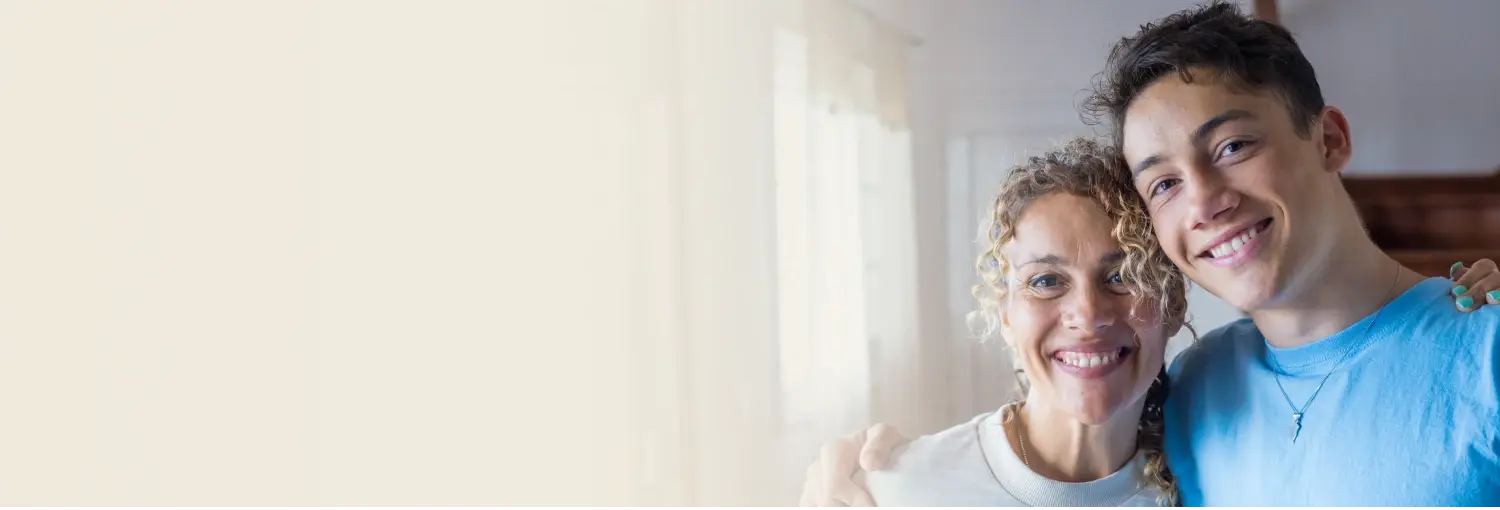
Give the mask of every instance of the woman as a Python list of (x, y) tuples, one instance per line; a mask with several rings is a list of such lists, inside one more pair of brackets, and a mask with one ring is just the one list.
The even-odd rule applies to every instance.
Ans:
[(1091, 141), (1079, 139), (1015, 168), (1001, 187), (987, 220), (989, 247), (977, 263), (984, 282), (975, 288), (985, 335), (1000, 333), (1025, 375), (1024, 399), (938, 434), (917, 439), (900, 452), (891, 469), (869, 473), (866, 483), (876, 504), (902, 506), (1080, 505), (1103, 506), (1168, 504), (1175, 493), (1160, 453), (1161, 403), (1165, 396), (1163, 359), (1166, 342), (1182, 326), (1185, 307), (1183, 279), (1152, 240), (1149, 220), (1138, 213), (1138, 198), (1127, 183), (1109, 182), (1113, 153)]
[[(1115, 181), (1116, 152), (1081, 138), (1015, 168), (1002, 185), (984, 227), (990, 244), (977, 263), (983, 282), (975, 290), (984, 337), (999, 333), (1017, 360), (1025, 398), (947, 430), (917, 439), (897, 450), (889, 468), (867, 473), (865, 483), (873, 502), (841, 478), (851, 471), (835, 466), (826, 473), (817, 462), (811, 467), (802, 503), (872, 503), (884, 506), (1140, 506), (1176, 504), (1177, 493), (1162, 454), (1162, 405), (1167, 395), (1164, 355), (1167, 340), (1185, 325), (1185, 279), (1159, 248), (1131, 183)], [(852, 464), (850, 449), (865, 441), (858, 436), (826, 449), (824, 463)], [(1495, 268), (1485, 261), (1462, 279), (1476, 281)], [(873, 440), (865, 451), (881, 452), (889, 446)], [(875, 434), (896, 443), (903, 442), (895, 433)]]

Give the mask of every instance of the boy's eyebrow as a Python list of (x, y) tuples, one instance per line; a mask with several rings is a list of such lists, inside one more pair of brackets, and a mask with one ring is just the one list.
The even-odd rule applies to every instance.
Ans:
[(1159, 155), (1153, 155), (1144, 159), (1132, 168), (1132, 177), (1137, 176), (1142, 172), (1148, 168), (1163, 161), (1163, 157)]
[(1232, 109), (1215, 116), (1202, 124), (1195, 130), (1192, 138), (1195, 145), (1201, 145), (1212, 133), (1216, 129), (1227, 122), (1254, 117), (1252, 113), (1246, 110)]
[[(1227, 122), (1256, 117), (1250, 111), (1236, 109), (1231, 109), (1209, 119), (1194, 130), (1192, 137), (1193, 145), (1202, 145), (1203, 141), (1218, 128)], [(1132, 177), (1137, 176), (1150, 167), (1165, 160), (1160, 154), (1155, 154), (1144, 159), (1132, 167)]]

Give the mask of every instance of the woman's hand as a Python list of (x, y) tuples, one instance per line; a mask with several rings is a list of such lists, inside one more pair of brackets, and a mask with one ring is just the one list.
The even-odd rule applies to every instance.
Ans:
[(891, 426), (884, 424), (876, 424), (867, 429), (835, 440), (823, 446), (819, 458), (808, 467), (800, 502), (800, 506), (876, 506), (865, 488), (854, 479), (858, 470), (873, 471), (887, 467), (894, 450), (910, 441)]
[(1486, 304), (1491, 305), (1500, 305), (1500, 271), (1491, 259), (1482, 259), (1475, 262), (1472, 267), (1465, 267), (1462, 262), (1455, 263), (1450, 269), (1450, 278), (1456, 282), (1452, 290), (1456, 305), (1460, 311), (1469, 312), (1475, 310)]

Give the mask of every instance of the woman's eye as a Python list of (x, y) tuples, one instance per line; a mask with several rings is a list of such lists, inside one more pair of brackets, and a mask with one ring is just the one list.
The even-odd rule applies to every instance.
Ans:
[(1051, 275), (1044, 275), (1035, 277), (1028, 282), (1031, 287), (1045, 289), (1054, 287), (1058, 285), (1058, 277)]
[(1105, 285), (1108, 290), (1118, 295), (1126, 295), (1130, 293), (1130, 290), (1127, 286), (1122, 273), (1118, 271), (1113, 271), (1108, 277), (1105, 282)]
[(1066, 282), (1059, 276), (1054, 274), (1045, 274), (1031, 277), (1027, 282), (1027, 289), (1033, 297), (1044, 299), (1052, 299), (1063, 295), (1066, 291), (1065, 287)]
[(1154, 183), (1151, 192), (1151, 196), (1155, 196), (1168, 191), (1176, 185), (1179, 181), (1173, 178), (1164, 178)]

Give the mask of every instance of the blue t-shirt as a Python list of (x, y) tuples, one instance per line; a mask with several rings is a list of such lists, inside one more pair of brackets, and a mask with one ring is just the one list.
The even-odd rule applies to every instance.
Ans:
[(1209, 333), (1172, 363), (1172, 393), (1165, 410), (1167, 459), (1187, 505), (1282, 506), (1500, 506), (1500, 309), (1491, 306), (1466, 314), (1454, 309), (1449, 280), (1434, 278), (1421, 282), (1369, 317), (1328, 338), (1293, 349), (1274, 349), (1286, 394), (1301, 408), (1320, 382), (1348, 354), (1338, 373), (1334, 373), (1302, 417), (1300, 435), (1294, 444), (1291, 437), (1292, 410), (1278, 385), (1266, 350), (1272, 349), (1248, 318)]

